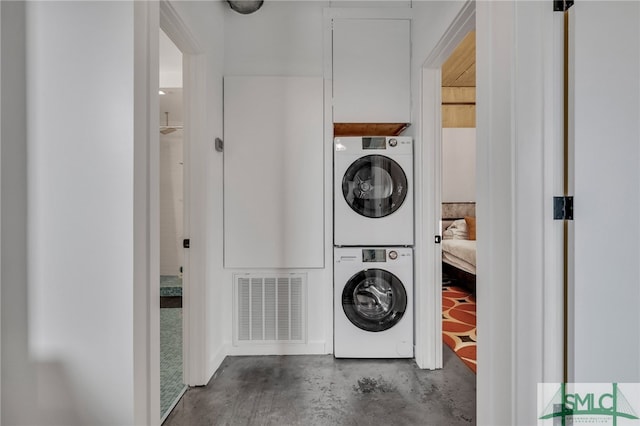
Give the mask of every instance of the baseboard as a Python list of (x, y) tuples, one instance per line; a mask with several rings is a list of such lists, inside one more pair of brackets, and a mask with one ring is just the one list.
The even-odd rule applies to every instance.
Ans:
[(327, 349), (325, 341), (314, 341), (303, 344), (244, 344), (237, 346), (233, 346), (229, 341), (225, 346), (227, 355), (232, 356), (265, 355), (325, 355), (329, 353)]
[(226, 345), (223, 345), (219, 350), (210, 357), (209, 362), (207, 374), (207, 379), (206, 383), (208, 383), (215, 374), (227, 355), (226, 349)]

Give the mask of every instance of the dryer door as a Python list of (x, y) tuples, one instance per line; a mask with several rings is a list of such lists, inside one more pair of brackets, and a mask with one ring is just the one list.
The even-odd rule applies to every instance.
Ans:
[(392, 327), (402, 319), (407, 307), (407, 294), (402, 282), (394, 275), (386, 270), (378, 269), (369, 269), (358, 272), (348, 281), (343, 290), (342, 297), (342, 307), (348, 319), (359, 328), (366, 331), (377, 332), (386, 330)]
[(379, 218), (387, 216), (396, 211), (402, 204), (406, 197), (408, 189), (408, 180), (401, 166), (393, 160), (385, 156), (379, 155), (369, 155), (360, 158), (350, 165), (342, 178), (342, 191), (345, 200), (354, 211), (363, 216), (371, 218)]

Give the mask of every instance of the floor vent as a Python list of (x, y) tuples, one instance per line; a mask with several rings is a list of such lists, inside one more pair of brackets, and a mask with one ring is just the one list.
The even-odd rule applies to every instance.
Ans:
[(253, 343), (306, 343), (306, 274), (239, 274), (234, 276), (235, 309), (234, 322), (234, 343), (239, 344), (248, 342)]

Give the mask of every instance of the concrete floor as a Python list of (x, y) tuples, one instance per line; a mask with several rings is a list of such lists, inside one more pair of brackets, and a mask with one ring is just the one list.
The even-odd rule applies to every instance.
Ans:
[(276, 426), (317, 425), (475, 425), (475, 392), (476, 378), (474, 373), (457, 358), (449, 348), (444, 346), (444, 369), (433, 371), (418, 369), (414, 360), (389, 360), (335, 359), (332, 355), (318, 356), (261, 356), (227, 357), (207, 386), (189, 389), (163, 425), (171, 426), (238, 425), (272, 425)]

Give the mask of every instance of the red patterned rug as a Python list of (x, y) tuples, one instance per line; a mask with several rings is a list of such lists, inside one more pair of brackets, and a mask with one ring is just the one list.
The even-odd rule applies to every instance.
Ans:
[(475, 296), (469, 291), (461, 287), (451, 285), (447, 285), (442, 288), (443, 321), (442, 319), (443, 331), (443, 340), (446, 345), (450, 347), (463, 362), (475, 373), (477, 370), (476, 343), (477, 339), (476, 334), (476, 303)]

